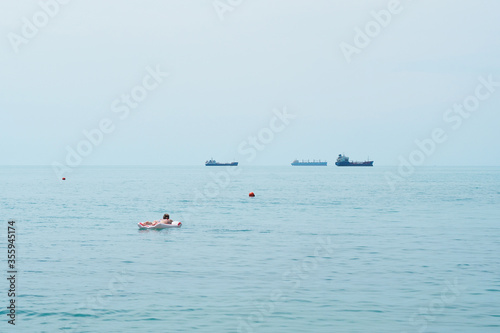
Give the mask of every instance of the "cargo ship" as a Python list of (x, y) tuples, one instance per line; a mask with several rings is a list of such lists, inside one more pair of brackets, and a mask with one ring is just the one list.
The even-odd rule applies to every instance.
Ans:
[(238, 166), (238, 162), (222, 163), (217, 162), (213, 159), (211, 159), (205, 162), (205, 166)]
[(300, 161), (296, 159), (290, 164), (293, 166), (327, 166), (327, 162), (325, 161), (322, 162), (321, 160), (315, 161), (314, 159), (312, 162), (308, 160), (309, 161), (303, 161), (305, 160)]
[(342, 154), (339, 154), (337, 160), (335, 164), (338, 166), (373, 166), (373, 161), (369, 161), (369, 160), (362, 162), (350, 162), (348, 157)]

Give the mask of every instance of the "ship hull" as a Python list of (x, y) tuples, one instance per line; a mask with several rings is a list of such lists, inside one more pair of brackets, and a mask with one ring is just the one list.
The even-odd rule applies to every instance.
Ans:
[(238, 162), (233, 162), (231, 163), (206, 163), (205, 166), (238, 166)]
[(373, 161), (368, 161), (364, 162), (336, 162), (335, 164), (338, 166), (373, 166)]
[(327, 166), (327, 162), (318, 162), (304, 163), (298, 162), (300, 163), (291, 163), (292, 166)]

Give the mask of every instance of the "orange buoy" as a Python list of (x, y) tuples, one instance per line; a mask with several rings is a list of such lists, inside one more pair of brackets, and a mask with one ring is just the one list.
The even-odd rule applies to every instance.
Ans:
[(66, 180), (65, 176), (64, 178), (63, 176), (62, 180)]
[(249, 195), (249, 197), (255, 197), (255, 196), (254, 192), (250, 192)]

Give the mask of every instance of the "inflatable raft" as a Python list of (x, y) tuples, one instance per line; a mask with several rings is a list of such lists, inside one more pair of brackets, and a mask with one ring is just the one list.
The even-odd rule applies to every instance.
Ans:
[(181, 227), (182, 223), (179, 221), (174, 221), (170, 224), (167, 224), (159, 223), (153, 226), (151, 225), (146, 225), (142, 222), (138, 223), (139, 230), (140, 229), (157, 229), (172, 228)]

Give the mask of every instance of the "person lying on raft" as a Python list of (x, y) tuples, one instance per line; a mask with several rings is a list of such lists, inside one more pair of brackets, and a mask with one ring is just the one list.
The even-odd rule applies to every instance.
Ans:
[(169, 214), (164, 214), (163, 219), (162, 219), (158, 221), (150, 222), (148, 221), (143, 223), (143, 225), (149, 225), (154, 226), (161, 223), (162, 224), (172, 224), (173, 220), (172, 221), (169, 217)]

